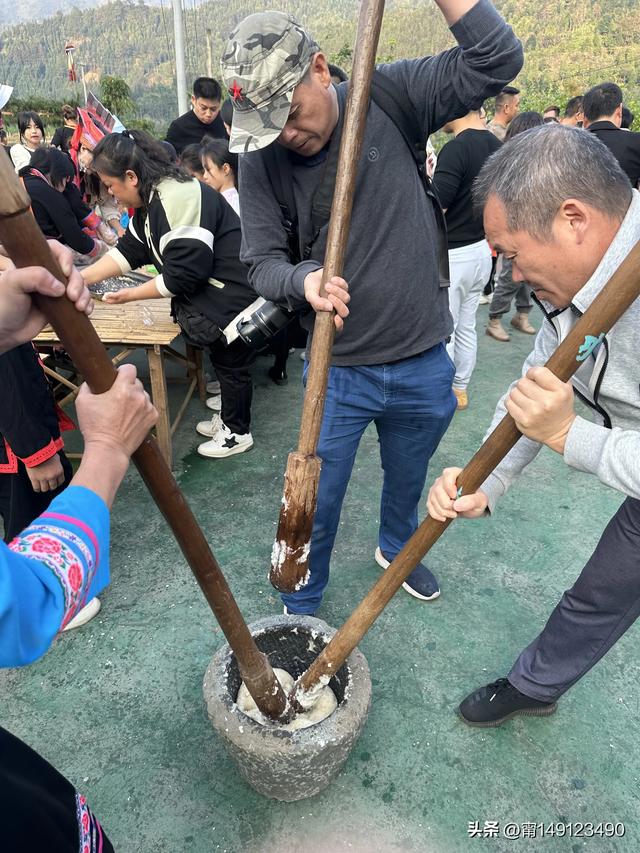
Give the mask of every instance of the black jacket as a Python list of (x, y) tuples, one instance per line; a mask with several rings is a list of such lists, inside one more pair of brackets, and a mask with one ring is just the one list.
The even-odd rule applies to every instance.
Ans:
[(193, 111), (189, 111), (178, 118), (171, 123), (167, 133), (166, 140), (172, 144), (179, 156), (185, 147), (191, 144), (200, 144), (204, 136), (210, 136), (214, 138), (228, 139), (223, 122), (219, 114), (209, 125), (201, 122)]
[(50, 458), (63, 447), (56, 407), (44, 373), (32, 344), (28, 343), (10, 350), (0, 355), (0, 399), (4, 402), (0, 406), (0, 474), (14, 474), (18, 471), (17, 459), (21, 459), (28, 468), (38, 465)]
[(638, 188), (640, 180), (640, 133), (626, 131), (619, 128), (610, 121), (599, 121), (591, 124), (587, 130), (596, 136), (610, 149), (629, 178), (633, 187)]
[(80, 194), (75, 187), (67, 188), (64, 193), (59, 192), (42, 178), (23, 170), (20, 174), (24, 181), (25, 187), (31, 199), (33, 213), (40, 228), (47, 238), (56, 239), (82, 254), (90, 254), (95, 248), (94, 240), (84, 232), (79, 217), (79, 205), (83, 205), (82, 200), (75, 197)]
[(137, 209), (125, 234), (108, 254), (117, 262), (123, 272), (151, 263), (161, 272), (157, 286), (161, 293), (193, 306), (222, 329), (258, 297), (248, 282), (246, 268), (239, 258), (241, 233), (239, 217), (219, 193), (196, 179), (184, 182), (169, 178), (162, 181), (153, 193), (147, 209)]

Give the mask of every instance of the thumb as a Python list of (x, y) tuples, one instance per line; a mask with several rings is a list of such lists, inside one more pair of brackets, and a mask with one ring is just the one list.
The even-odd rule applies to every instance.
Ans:
[(483, 507), (483, 501), (480, 495), (476, 494), (462, 496), (454, 501), (452, 508), (457, 512), (466, 512), (478, 510)]

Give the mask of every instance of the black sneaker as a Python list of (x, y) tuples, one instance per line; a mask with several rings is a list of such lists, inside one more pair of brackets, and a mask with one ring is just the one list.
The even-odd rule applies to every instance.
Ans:
[(269, 377), (276, 385), (281, 386), (287, 384), (288, 380), (288, 376), (285, 370), (280, 370), (273, 366), (267, 370), (267, 374)]
[(457, 710), (458, 716), (466, 723), (471, 726), (482, 727), (495, 727), (517, 715), (534, 716), (547, 716), (555, 712), (557, 706), (557, 702), (545, 702), (531, 698), (521, 692), (509, 682), (507, 678), (501, 678), (475, 691), (465, 698)]

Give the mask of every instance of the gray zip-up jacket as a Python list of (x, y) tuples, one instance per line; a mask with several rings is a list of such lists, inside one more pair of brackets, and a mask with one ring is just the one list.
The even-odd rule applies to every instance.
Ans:
[[(454, 329), (448, 306), (448, 290), (439, 283), (436, 218), (412, 155), (397, 127), (376, 103), (370, 103), (356, 185), (352, 218), (343, 275), (350, 287), (350, 315), (334, 343), (332, 364), (343, 366), (387, 363), (414, 356), (443, 341)], [(522, 63), (522, 47), (516, 37), (488, 0), (481, 0), (450, 29), (460, 46), (433, 57), (399, 61), (379, 68), (405, 91), (426, 138), (445, 123), (479, 107), (485, 98), (496, 94), (519, 73)], [(261, 151), (247, 153), (240, 158), (239, 181), (242, 233), (241, 259), (250, 266), (249, 281), (260, 295), (295, 309), (305, 307), (304, 277), (323, 265), (328, 227), (323, 227), (315, 241), (311, 258), (294, 266), (289, 262), (287, 236)], [(311, 214), (313, 196), (322, 179), (323, 164), (319, 157), (292, 164), (293, 191), (302, 243), (313, 237)], [(339, 103), (343, 100), (346, 84), (338, 86)], [(304, 322), (310, 328), (315, 316), (311, 313)]]
[[(575, 392), (594, 412), (594, 422), (577, 415), (565, 442), (564, 460), (569, 466), (595, 475), (603, 483), (629, 496), (640, 499), (640, 360), (638, 356), (638, 331), (640, 327), (640, 297), (631, 306), (605, 337), (595, 352), (586, 359), (571, 380)], [(570, 306), (559, 311), (546, 302), (540, 302), (546, 318), (535, 340), (534, 349), (523, 364), (522, 376), (532, 367), (544, 365), (579, 317), (586, 310), (640, 238), (640, 193), (634, 189), (630, 207), (615, 237), (592, 276), (575, 296)], [(535, 457), (542, 445), (523, 436), (481, 487), (489, 499), (489, 508), (492, 512), (497, 499), (504, 494), (523, 470)], [(504, 402), (515, 381), (499, 402), (485, 439), (506, 413)]]

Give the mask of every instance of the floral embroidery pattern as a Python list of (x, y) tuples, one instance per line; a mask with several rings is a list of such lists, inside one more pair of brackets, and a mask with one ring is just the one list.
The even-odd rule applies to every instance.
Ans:
[(76, 810), (79, 833), (79, 853), (102, 853), (103, 849), (103, 833), (99, 822), (88, 807), (86, 799), (84, 796), (76, 792)]
[(29, 526), (25, 532), (29, 533), (33, 531), (43, 531), (43, 535), (50, 539), (52, 534), (67, 541), (80, 551), (83, 561), (90, 573), (93, 570), (94, 562), (92, 551), (85, 541), (74, 532), (68, 529), (56, 526), (49, 522), (41, 523), (37, 520)]
[[(56, 575), (63, 589), (65, 612), (61, 628), (64, 628), (83, 603), (84, 595), (90, 584), (93, 573), (93, 563), (90, 550), (82, 540), (70, 531), (63, 528), (47, 526), (46, 533), (40, 532), (35, 524), (10, 543), (9, 547), (15, 552), (42, 562)], [(73, 544), (82, 552), (86, 568), (81, 563), (75, 550)]]

